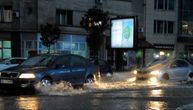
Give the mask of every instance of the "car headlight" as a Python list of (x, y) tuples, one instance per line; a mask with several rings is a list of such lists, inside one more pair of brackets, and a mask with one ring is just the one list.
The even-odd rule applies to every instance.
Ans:
[(132, 72), (136, 75), (137, 74), (137, 70), (135, 70)]
[(150, 74), (155, 75), (159, 74), (161, 72), (157, 70), (153, 71), (151, 71)]
[(31, 79), (35, 78), (35, 74), (31, 73), (22, 73), (19, 77), (19, 78), (26, 79)]

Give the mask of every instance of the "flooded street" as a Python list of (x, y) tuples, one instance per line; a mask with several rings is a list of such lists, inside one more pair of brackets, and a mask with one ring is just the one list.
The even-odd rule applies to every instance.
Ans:
[(169, 110), (177, 110), (186, 109), (187, 105), (189, 108), (193, 102), (193, 84), (185, 82), (163, 82), (161, 83), (155, 80), (149, 81), (136, 81), (135, 77), (134, 77), (128, 73), (118, 74), (115, 73), (112, 78), (106, 78), (94, 84), (85, 84), (83, 88), (75, 89), (68, 83), (61, 82), (61, 83), (53, 85), (52, 87), (46, 88), (40, 88), (38, 84), (36, 87), (39, 92), (37, 94), (19, 95), (1, 95), (0, 100), (0, 110)]

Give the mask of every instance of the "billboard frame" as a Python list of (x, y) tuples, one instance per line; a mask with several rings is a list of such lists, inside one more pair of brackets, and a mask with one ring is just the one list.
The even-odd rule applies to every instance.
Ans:
[[(114, 18), (111, 18), (110, 21), (110, 38), (111, 42), (110, 40), (111, 44), (111, 48), (114, 49), (135, 49), (138, 47), (136, 45), (138, 37), (137, 30), (137, 17), (135, 16), (131, 16), (129, 17)], [(134, 24), (133, 25), (133, 47), (112, 47), (112, 21), (115, 20), (124, 20), (125, 19), (133, 19), (134, 23), (133, 21)]]

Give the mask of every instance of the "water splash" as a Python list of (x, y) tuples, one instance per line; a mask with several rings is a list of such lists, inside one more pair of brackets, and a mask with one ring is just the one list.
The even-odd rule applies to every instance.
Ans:
[(160, 87), (162, 88), (174, 85), (176, 84), (170, 83), (161, 83), (157, 81), (154, 80), (150, 81), (143, 82), (139, 81), (136, 81), (136, 78), (128, 73), (120, 74), (116, 73), (112, 76), (114, 77), (104, 77), (99, 81), (94, 82), (96, 83), (89, 84), (91, 83), (85, 84), (84, 83), (83, 87), (76, 89), (70, 83), (66, 82), (62, 82), (55, 84), (52, 85), (48, 87), (43, 87), (39, 84), (36, 85), (36, 89), (42, 94), (51, 95), (60, 95), (64, 96), (69, 95), (83, 94), (84, 93), (101, 91), (108, 90), (128, 89), (140, 89), (144, 87), (154, 88), (156, 87)]
[(54, 85), (46, 86), (41, 86), (41, 85), (39, 82), (35, 87), (37, 90), (38, 91), (42, 94), (47, 95), (61, 95), (65, 96), (68, 95), (81, 94), (86, 92), (86, 91), (80, 88), (81, 89), (74, 89), (72, 85), (70, 83), (66, 82), (65, 82), (61, 81), (63, 82), (52, 84)]

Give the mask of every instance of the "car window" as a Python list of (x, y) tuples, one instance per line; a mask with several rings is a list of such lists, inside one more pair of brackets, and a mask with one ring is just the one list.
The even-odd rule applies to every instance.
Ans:
[(177, 61), (175, 61), (171, 63), (170, 67), (172, 68), (176, 68), (177, 66)]
[(86, 60), (83, 58), (76, 56), (71, 56), (71, 66), (86, 66)]
[(187, 67), (188, 65), (188, 63), (182, 60), (177, 60), (173, 62), (170, 67), (172, 68), (181, 67)]
[(187, 59), (186, 59), (192, 66), (193, 64), (193, 59), (191, 58)]
[(58, 57), (54, 63), (54, 66), (63, 67), (68, 67), (70, 65), (70, 61), (69, 56), (61, 56), (59, 57)]
[(188, 67), (188, 63), (182, 60), (178, 60), (178, 67)]
[(12, 64), (20, 64), (26, 59), (11, 59), (10, 62)]
[(53, 56), (49, 56), (47, 57), (42, 59), (37, 65), (45, 65), (45, 66), (50, 64), (50, 63), (54, 61), (55, 57)]
[(40, 55), (42, 56), (37, 56), (30, 58), (29, 59), (24, 61), (21, 65), (24, 66), (37, 66), (35, 65), (40, 66), (46, 66), (51, 62), (49, 61), (55, 58), (54, 56)]

